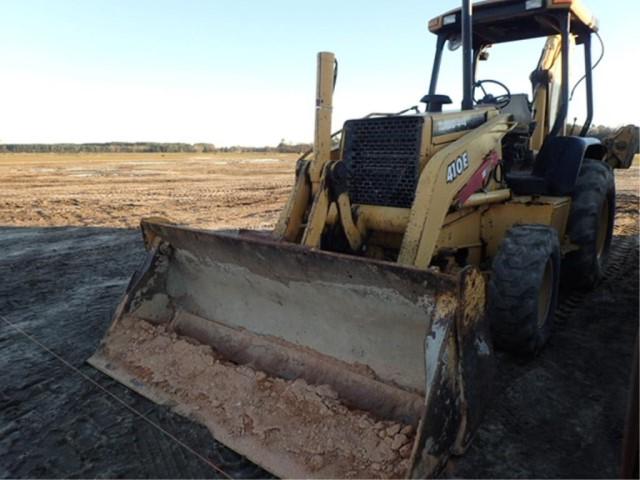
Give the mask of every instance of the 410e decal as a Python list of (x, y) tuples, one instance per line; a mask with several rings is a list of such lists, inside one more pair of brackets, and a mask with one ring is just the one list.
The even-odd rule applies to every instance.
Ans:
[(468, 154), (469, 153), (465, 152), (458, 157), (448, 165), (447, 170), (447, 183), (451, 183), (468, 168), (470, 163)]

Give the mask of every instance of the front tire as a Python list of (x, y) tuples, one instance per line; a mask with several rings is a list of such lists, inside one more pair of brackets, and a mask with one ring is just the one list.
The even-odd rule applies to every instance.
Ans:
[(513, 227), (507, 232), (492, 265), (492, 272), (489, 284), (489, 314), (493, 339), (496, 347), (519, 355), (529, 355), (538, 351), (547, 341), (551, 332), (557, 302), (560, 270), (560, 247), (557, 233), (553, 228), (541, 225), (523, 225)]

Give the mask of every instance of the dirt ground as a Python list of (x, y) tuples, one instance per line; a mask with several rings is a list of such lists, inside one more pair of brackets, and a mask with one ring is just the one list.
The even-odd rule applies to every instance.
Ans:
[[(267, 474), (213, 440), (206, 427), (194, 423), (165, 408), (154, 405), (85, 364), (109, 325), (111, 312), (144, 254), (137, 227), (139, 217), (158, 215), (206, 228), (235, 227), (267, 228), (273, 225), (292, 183), (295, 155), (183, 154), (37, 155), (0, 155), (0, 369), (3, 373), (0, 391), (0, 477), (97, 477), (214, 478), (222, 475), (211, 467), (212, 462), (233, 477), (263, 477)], [(525, 363), (500, 353), (492, 405), (467, 455), (451, 462), (446, 475), (453, 477), (615, 477), (617, 473), (633, 343), (638, 330), (638, 211), (640, 170), (637, 166), (617, 174), (618, 206), (612, 266), (600, 287), (587, 296), (564, 299), (565, 311), (560, 317), (549, 345), (538, 358)]]
[(142, 216), (163, 216), (204, 228), (226, 228), (230, 227), (265, 228), (272, 226), (291, 186), (297, 155), (288, 154), (232, 153), (228, 154), (79, 154), (72, 155), (42, 154), (0, 154), (0, 178), (3, 182), (0, 197), (0, 221), (2, 225), (26, 227), (75, 226), (137, 228)]

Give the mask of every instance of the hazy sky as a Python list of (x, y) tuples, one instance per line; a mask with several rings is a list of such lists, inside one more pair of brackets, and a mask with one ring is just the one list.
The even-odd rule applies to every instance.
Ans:
[[(346, 119), (377, 111), (397, 111), (417, 103), (427, 88), (435, 40), (426, 27), (429, 19), (460, 3), (455, 0), (334, 0), (312, 1), (290, 0), (173, 0), (0, 0), (0, 142), (179, 141), (253, 145), (276, 144), (282, 137), (290, 141), (311, 141), (312, 135), (316, 52), (323, 50), (335, 51), (340, 63), (333, 122), (336, 128)], [(595, 72), (595, 124), (640, 123), (640, 36), (637, 21), (640, 16), (640, 0), (592, 0), (586, 3), (598, 17), (606, 47), (605, 59)], [(528, 76), (536, 64), (542, 43), (539, 39), (519, 45), (493, 47), (490, 61), (482, 65), (479, 77), (499, 78), (515, 92), (530, 91)], [(460, 50), (447, 52), (438, 91), (460, 100)], [(582, 91), (577, 91), (570, 116), (584, 116)], [(571, 74), (576, 80), (583, 72), (579, 61)], [(594, 59), (599, 56), (600, 46), (594, 41)], [(575, 58), (582, 61), (581, 50)]]

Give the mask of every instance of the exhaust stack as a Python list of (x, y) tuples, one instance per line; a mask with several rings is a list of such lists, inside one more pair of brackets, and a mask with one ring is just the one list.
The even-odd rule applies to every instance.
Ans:
[(330, 160), (331, 144), (331, 128), (332, 104), (335, 74), (335, 55), (330, 52), (319, 52), (317, 58), (317, 71), (316, 94), (315, 117), (314, 148), (314, 152), (313, 161), (310, 167), (310, 175), (314, 193), (317, 190), (324, 166)]
[(463, 0), (461, 12), (461, 33), (463, 56), (463, 91), (462, 110), (469, 110), (473, 109), (473, 57), (472, 6), (472, 0)]

